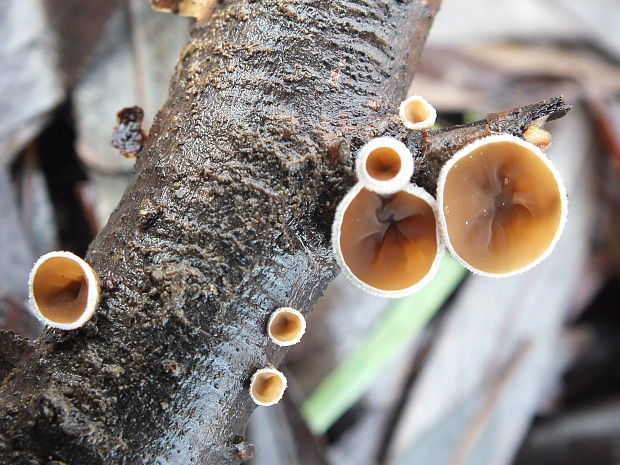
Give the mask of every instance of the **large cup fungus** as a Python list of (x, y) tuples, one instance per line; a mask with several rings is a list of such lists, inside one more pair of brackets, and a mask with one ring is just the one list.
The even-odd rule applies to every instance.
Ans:
[(44, 255), (36, 262), (31, 271), (29, 279), (29, 289), (31, 306), (36, 316), (47, 325), (66, 330), (78, 328), (88, 321), (93, 315), (98, 304), (100, 293), (100, 285), (98, 277), (89, 265), (83, 260), (70, 252), (56, 251)]
[(356, 161), (356, 172), (359, 180), (366, 189), (382, 195), (389, 195), (399, 191), (410, 182), (414, 167), (412, 154), (403, 143), (391, 137), (380, 137), (371, 140), (360, 149)]
[(384, 197), (367, 189), (359, 182), (345, 197), (338, 207), (332, 231), (332, 244), (337, 260), (351, 282), (367, 292), (386, 297), (400, 297), (414, 293), (428, 283), (436, 273), (443, 251), (436, 219), (435, 201), (424, 189), (410, 184), (392, 196)]
[(564, 225), (567, 209), (566, 191), (558, 172), (538, 147), (520, 138), (506, 134), (485, 137), (469, 144), (454, 155), (443, 167), (438, 178), (437, 194), (439, 217), (444, 240), (451, 253), (466, 267), (473, 272), (494, 277), (509, 276), (529, 269), (548, 256), (559, 237)]

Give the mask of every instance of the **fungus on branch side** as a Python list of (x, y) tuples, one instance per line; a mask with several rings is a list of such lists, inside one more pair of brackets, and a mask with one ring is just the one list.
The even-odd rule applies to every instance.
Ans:
[(193, 17), (199, 20), (206, 18), (209, 14), (215, 0), (151, 0), (151, 5), (152, 9), (159, 12), (172, 13), (182, 16)]
[(409, 183), (414, 169), (413, 156), (407, 147), (401, 142), (391, 137), (378, 137), (365, 144), (360, 150), (356, 160), (356, 172), (359, 180), (366, 189), (384, 195), (392, 194), (400, 190)]
[(289, 307), (282, 307), (274, 311), (271, 315), (269, 320), (267, 329), (269, 338), (278, 345), (283, 346), (290, 346), (298, 343), (304, 334), (306, 329), (306, 324), (305, 319), (301, 313), (297, 310)]
[(416, 95), (408, 98), (401, 102), (399, 109), (399, 115), (405, 127), (414, 130), (423, 130), (432, 128), (435, 122), (437, 115), (436, 109), (423, 97)]
[(29, 293), (31, 306), (36, 316), (46, 325), (66, 330), (78, 328), (87, 322), (93, 315), (98, 304), (100, 293), (100, 283), (96, 274), (88, 264), (79, 257), (69, 252), (55, 251), (44, 255), (36, 262), (31, 271), (29, 279)]
[(436, 273), (443, 251), (436, 219), (435, 201), (424, 189), (410, 184), (392, 196), (384, 197), (368, 190), (359, 182), (351, 190), (338, 206), (332, 233), (332, 245), (338, 262), (351, 282), (367, 292), (386, 297), (400, 297), (414, 293), (428, 283)]
[(285, 376), (281, 372), (274, 368), (264, 368), (256, 371), (252, 378), (250, 386), (250, 396), (255, 403), (262, 406), (270, 406), (278, 403), (287, 387), (287, 381)]
[(522, 135), (523, 139), (540, 148), (543, 152), (548, 150), (551, 146), (552, 141), (552, 137), (550, 133), (544, 129), (533, 124), (526, 128)]
[(520, 138), (507, 134), (487, 136), (469, 144), (454, 155), (443, 167), (438, 178), (438, 213), (443, 236), (449, 250), (465, 267), (478, 274), (497, 277), (508, 276), (530, 269), (549, 255), (560, 235), (566, 218), (567, 204), (565, 187), (557, 170), (538, 147)]

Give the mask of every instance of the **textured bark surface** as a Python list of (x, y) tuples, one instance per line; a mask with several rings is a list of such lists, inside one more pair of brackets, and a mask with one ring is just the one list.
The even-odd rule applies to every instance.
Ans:
[[(519, 135), (538, 116), (561, 116), (568, 108), (558, 99), (460, 128), (436, 132), (404, 133), (395, 114), (398, 102), (404, 97), (439, 0), (328, 0), (312, 1), (268, 0), (223, 2), (208, 21), (195, 27), (171, 83), (169, 98), (152, 127), (149, 144), (138, 158), (134, 177), (118, 208), (91, 246), (87, 258), (104, 282), (102, 301), (94, 319), (78, 331), (47, 330), (35, 344), (3, 358), (10, 370), (0, 386), (0, 464), (45, 464), (54, 460), (72, 464), (237, 464), (245, 446), (242, 436), (253, 406), (247, 390), (252, 372), (261, 367), (278, 364), (286, 351), (269, 342), (264, 330), (270, 311), (280, 306), (292, 306), (307, 314), (337, 271), (328, 242), (335, 206), (354, 182), (352, 153), (370, 138), (384, 134), (401, 138), (411, 146), (419, 165), (414, 178), (432, 190), (437, 169), (449, 154), (466, 143), (499, 128)], [(16, 338), (0, 334), (7, 345)]]

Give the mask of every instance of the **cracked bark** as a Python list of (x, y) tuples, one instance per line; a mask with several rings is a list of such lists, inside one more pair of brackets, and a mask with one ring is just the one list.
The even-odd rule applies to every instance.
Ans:
[(8, 373), (0, 386), (0, 464), (45, 464), (54, 460), (72, 464), (237, 464), (247, 447), (241, 438), (253, 406), (246, 388), (255, 369), (279, 363), (286, 350), (270, 343), (264, 329), (271, 310), (289, 305), (307, 314), (338, 271), (329, 246), (330, 226), (337, 203), (354, 183), (353, 153), (372, 136), (393, 135), (408, 143), (418, 161), (414, 180), (434, 192), (434, 180), (441, 163), (465, 143), (497, 130), (519, 134), (538, 117), (559, 117), (569, 108), (557, 98), (462, 127), (432, 132), (405, 132), (395, 115), (398, 103), (404, 96), (440, 0), (399, 1), (393, 0), (266, 0), (258, 2), (242, 0), (220, 4), (207, 22), (195, 26), (172, 79), (168, 100), (154, 122), (148, 144), (136, 163), (135, 175), (120, 204), (90, 248), (87, 258), (105, 283), (100, 307), (92, 321), (77, 331), (47, 330), (31, 347), (9, 334), (0, 334), (0, 348), (11, 346), (0, 357)]

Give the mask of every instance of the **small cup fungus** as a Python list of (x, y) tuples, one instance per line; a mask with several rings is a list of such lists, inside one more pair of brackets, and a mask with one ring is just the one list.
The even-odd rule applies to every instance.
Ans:
[(401, 142), (391, 137), (379, 137), (371, 140), (360, 149), (356, 161), (356, 172), (359, 180), (366, 189), (382, 195), (388, 195), (397, 192), (409, 183), (414, 170), (413, 157), (408, 148)]
[(533, 267), (550, 254), (563, 229), (567, 210), (566, 190), (558, 172), (538, 147), (520, 138), (507, 134), (487, 136), (470, 144), (458, 152), (445, 164), (440, 173), (437, 186), (440, 224), (445, 241), (451, 253), (468, 269), (479, 274), (496, 277), (510, 276)]
[(152, 9), (159, 12), (172, 13), (182, 16), (193, 17), (200, 20), (206, 17), (210, 11), (214, 0), (151, 0), (151, 5)]
[(100, 284), (97, 275), (85, 261), (70, 252), (56, 251), (44, 255), (38, 259), (31, 271), (29, 279), (29, 293), (31, 305), (36, 316), (46, 325), (66, 330), (78, 328), (88, 321), (92, 316), (98, 304), (100, 293)]
[(252, 378), (250, 386), (250, 396), (255, 403), (262, 406), (270, 406), (278, 403), (282, 397), (287, 385), (286, 377), (279, 371), (273, 368), (264, 368), (256, 371)]
[(301, 313), (297, 310), (289, 307), (282, 307), (274, 311), (271, 315), (267, 327), (269, 338), (278, 345), (283, 346), (290, 346), (298, 343), (304, 334), (306, 329), (306, 324), (305, 319)]
[(436, 273), (443, 251), (435, 212), (436, 202), (424, 189), (410, 184), (392, 196), (383, 197), (365, 188), (362, 184), (358, 182), (337, 207), (332, 234), (332, 244), (337, 260), (351, 282), (365, 291), (377, 295), (396, 298), (414, 293), (428, 283)]
[(551, 134), (547, 131), (535, 125), (530, 125), (523, 133), (523, 139), (535, 145), (543, 151), (547, 151), (551, 147), (552, 139)]
[(400, 117), (406, 128), (416, 130), (423, 130), (432, 128), (432, 127), (435, 122), (437, 114), (435, 108), (423, 97), (414, 95), (401, 102), (399, 110)]

